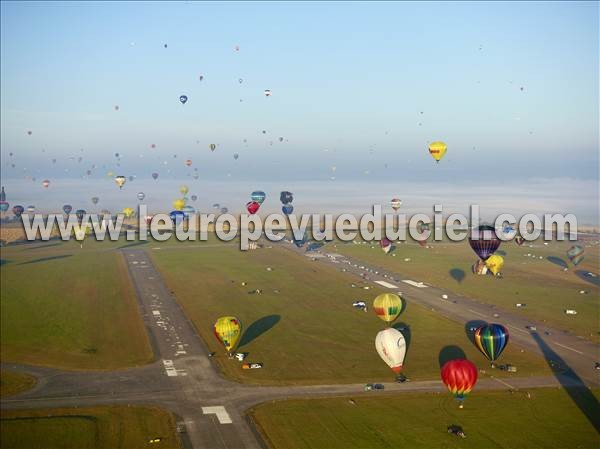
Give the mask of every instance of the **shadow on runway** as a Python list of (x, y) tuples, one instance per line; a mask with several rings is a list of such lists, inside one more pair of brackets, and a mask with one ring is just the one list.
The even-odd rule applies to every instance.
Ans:
[(241, 347), (253, 341), (257, 338), (271, 329), (280, 321), (280, 315), (267, 315), (257, 320), (250, 325), (243, 334), (238, 347)]
[(129, 243), (128, 243), (117, 248), (120, 249), (124, 249), (138, 246), (147, 244), (149, 242), (147, 241), (137, 241)]
[(593, 276), (589, 276), (588, 273), (591, 273), (590, 272), (583, 270), (576, 270), (575, 273), (579, 278), (585, 281), (590, 283), (595, 286), (600, 286), (600, 275), (597, 273), (592, 273)]
[(67, 258), (73, 256), (70, 254), (66, 254), (68, 255), (60, 255), (42, 258), (30, 260), (30, 261), (20, 263), (20, 264), (17, 265), (22, 265), (39, 263), (56, 260)]
[(452, 268), (449, 272), (450, 276), (460, 284), (464, 279), (466, 274), (464, 270), (457, 268)]
[[(530, 333), (536, 343), (537, 343), (543, 354), (554, 375), (575, 404), (582, 412), (594, 427), (596, 431), (600, 433), (600, 406), (597, 399), (586, 386), (583, 381), (558, 354), (551, 349), (545, 342), (538, 333), (534, 331)], [(554, 370), (555, 365), (559, 365), (565, 368), (560, 373)]]
[(471, 320), (466, 323), (465, 322), (464, 330), (465, 328), (465, 333), (467, 337), (471, 343), (475, 344), (475, 338), (474, 340), (475, 330), (480, 327), (488, 324), (487, 322), (479, 319), (474, 319), (476, 320)]
[(459, 347), (455, 345), (450, 345), (443, 347), (440, 351), (438, 359), (440, 370), (445, 363), (451, 360), (458, 359), (466, 359), (466, 356), (463, 350)]
[(568, 268), (567, 262), (563, 259), (555, 256), (548, 256), (546, 259), (550, 262), (562, 268)]

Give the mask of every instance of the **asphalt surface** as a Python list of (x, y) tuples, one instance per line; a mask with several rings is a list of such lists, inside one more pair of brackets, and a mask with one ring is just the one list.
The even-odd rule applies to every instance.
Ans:
[[(178, 428), (185, 448), (228, 449), (243, 449), (264, 448), (265, 444), (246, 420), (245, 413), (249, 407), (276, 399), (346, 395), (352, 396), (423, 391), (446, 391), (440, 381), (409, 382), (402, 384), (386, 383), (384, 391), (363, 392), (363, 384), (270, 387), (245, 385), (226, 380), (208, 356), (208, 351), (192, 325), (166, 286), (147, 253), (139, 249), (123, 249), (123, 253), (136, 291), (140, 309), (153, 348), (156, 361), (150, 365), (118, 371), (66, 371), (6, 363), (1, 368), (26, 372), (39, 378), (34, 389), (1, 401), (1, 410), (64, 407), (78, 407), (113, 404), (152, 405), (165, 408), (176, 415)], [(332, 264), (356, 276), (367, 273), (370, 282), (383, 281), (399, 287), (390, 291), (402, 291), (408, 300), (433, 309), (443, 315), (463, 323), (473, 319), (493, 320), (493, 314), (498, 312), (500, 322), (510, 325), (512, 342), (530, 350), (546, 354), (546, 358), (554, 357), (562, 363), (555, 376), (500, 379), (492, 378), (479, 381), (476, 389), (506, 389), (517, 390), (538, 387), (565, 386), (581, 386), (583, 381), (589, 386), (599, 386), (598, 375), (593, 366), (598, 354), (598, 346), (578, 338), (538, 325), (538, 333), (529, 333), (524, 326), (533, 324), (504, 311), (496, 311), (491, 307), (430, 286), (417, 286), (406, 283), (400, 274), (385, 272), (345, 258), (331, 259), (324, 250), (316, 263)], [(304, 250), (281, 244), (286, 248), (305, 255)], [(441, 299), (442, 293), (449, 296), (447, 301)], [(367, 270), (380, 271), (378, 276)]]

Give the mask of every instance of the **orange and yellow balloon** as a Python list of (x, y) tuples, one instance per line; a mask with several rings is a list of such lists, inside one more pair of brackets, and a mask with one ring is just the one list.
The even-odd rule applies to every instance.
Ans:
[(392, 293), (384, 293), (379, 295), (374, 299), (373, 306), (376, 315), (381, 319), (389, 324), (395, 320), (400, 314), (402, 310), (403, 301), (401, 297)]

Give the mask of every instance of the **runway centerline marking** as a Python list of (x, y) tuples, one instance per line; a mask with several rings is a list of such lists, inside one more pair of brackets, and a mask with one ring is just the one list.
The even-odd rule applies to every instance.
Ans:
[(487, 317), (486, 315), (479, 312), (475, 311), (471, 309), (466, 309), (470, 312), (482, 317)]
[(207, 407), (202, 407), (203, 415), (211, 414), (215, 414), (220, 424), (231, 424), (232, 421), (224, 406), (211, 406)]
[(579, 354), (584, 355), (584, 353), (580, 351), (569, 347), (564, 345), (557, 342), (554, 342), (554, 344), (563, 348), (574, 352)]

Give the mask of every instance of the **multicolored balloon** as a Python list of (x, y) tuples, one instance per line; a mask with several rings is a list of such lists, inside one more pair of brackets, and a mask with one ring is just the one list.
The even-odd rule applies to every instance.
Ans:
[(474, 342), (477, 348), (492, 362), (498, 359), (508, 343), (509, 339), (509, 334), (507, 329), (503, 325), (491, 323), (480, 327), (474, 332)]
[(390, 252), (393, 247), (392, 243), (389, 239), (385, 238), (383, 238), (379, 243), (382, 250), (387, 254)]
[(478, 227), (478, 235), (475, 239), (473, 235), (469, 235), (469, 243), (474, 252), (484, 261), (492, 255), (499, 248), (501, 241), (496, 234), (494, 227), (487, 225), (482, 225)]
[(181, 210), (175, 210), (170, 212), (169, 216), (172, 221), (175, 225), (178, 225), (182, 223), (185, 218), (185, 213)]
[(394, 328), (388, 328), (381, 331), (376, 335), (375, 344), (376, 349), (379, 355), (386, 364), (391, 368), (394, 373), (399, 374), (402, 369), (406, 353), (406, 342), (402, 333)]
[(441, 370), (441, 379), (448, 389), (459, 402), (459, 407), (462, 408), (464, 400), (474, 387), (477, 381), (478, 373), (476, 366), (470, 361), (463, 359), (455, 359), (449, 361), (444, 364)]
[(584, 260), (584, 253), (585, 251), (583, 247), (579, 245), (573, 245), (567, 252), (567, 256), (572, 263), (576, 266)]
[(125, 185), (126, 181), (126, 177), (121, 175), (114, 177), (115, 184), (116, 183), (119, 187), (121, 190), (124, 185)]
[(515, 237), (515, 242), (518, 246), (522, 246), (525, 242), (525, 239), (521, 236), (519, 235)]
[(185, 162), (185, 165), (189, 167), (190, 166), (192, 165), (192, 161), (191, 159), (187, 159)]
[(383, 293), (376, 297), (373, 302), (373, 308), (376, 315), (382, 320), (389, 324), (395, 320), (399, 316), (402, 311), (403, 301), (401, 297), (392, 293)]
[(266, 197), (266, 193), (262, 191), (255, 191), (251, 193), (251, 197), (252, 201), (254, 201), (260, 204), (261, 206), (263, 202), (264, 202)]
[(216, 144), (212, 143), (210, 145), (209, 143), (209, 148), (213, 153), (216, 149)]
[(24, 211), (24, 207), (20, 205), (15, 205), (12, 209), (13, 214), (17, 217), (21, 217), (21, 216)]
[(44, 188), (48, 188), (50, 184), (50, 181), (46, 179), (42, 181), (42, 185)]
[(395, 211), (399, 210), (402, 204), (402, 200), (401, 200), (397, 198), (393, 198), (390, 202), (390, 204), (393, 210)]
[(233, 316), (225, 316), (217, 319), (213, 326), (213, 331), (216, 338), (225, 348), (228, 353), (231, 353), (236, 347), (242, 334), (242, 324), (239, 319)]

